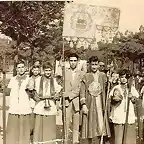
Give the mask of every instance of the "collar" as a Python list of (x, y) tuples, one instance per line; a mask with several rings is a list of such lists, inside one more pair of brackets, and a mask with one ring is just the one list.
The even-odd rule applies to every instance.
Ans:
[(127, 89), (128, 88), (126, 83), (125, 85), (120, 84), (121, 88), (123, 89)]
[(49, 81), (52, 77), (51, 76), (48, 78), (44, 76), (43, 75), (44, 81)]
[(69, 66), (68, 70), (74, 72), (78, 71), (77, 66), (73, 71)]
[(94, 73), (92, 72), (93, 75), (96, 75), (100, 73), (100, 71), (98, 70)]
[(32, 74), (32, 78), (36, 79), (37, 78), (41, 76), (39, 75), (35, 76), (33, 75)]
[(21, 75), (17, 75), (16, 78), (18, 80), (25, 80), (27, 77), (25, 73), (24, 75), (20, 76)]

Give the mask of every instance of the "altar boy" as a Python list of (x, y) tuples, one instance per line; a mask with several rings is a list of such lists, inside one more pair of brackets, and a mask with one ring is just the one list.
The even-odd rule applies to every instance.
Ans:
[(25, 74), (26, 70), (25, 64), (23, 61), (19, 61), (16, 65), (16, 67), (17, 75), (11, 78), (10, 83), (9, 81), (7, 92), (10, 91), (10, 98), (9, 109), (8, 113), (9, 113), (8, 117), (7, 130), (7, 144), (29, 144), (30, 142), (30, 120), (32, 111), (29, 97), (25, 90), (27, 86), (29, 80), (29, 76), (28, 76)]
[[(35, 122), (34, 131), (33, 142), (37, 143), (38, 142), (51, 142), (51, 144), (55, 144), (56, 134), (56, 119), (57, 109), (56, 102), (59, 98), (59, 92), (60, 92), (62, 87), (57, 83), (56, 78), (54, 78), (52, 74), (53, 70), (51, 63), (47, 62), (43, 65), (43, 67), (44, 75), (40, 77), (40, 78), (37, 82), (34, 90), (36, 91), (33, 96), (33, 98), (36, 102), (33, 113), (35, 114)], [(31, 81), (29, 83), (29, 92), (31, 92), (34, 82), (33, 84), (32, 78)]]
[(127, 102), (129, 96), (130, 98), (129, 111), (127, 128), (127, 132), (125, 136), (126, 138), (126, 144), (136, 144), (136, 127), (135, 122), (136, 116), (134, 110), (134, 103), (137, 97), (138, 99), (139, 95), (136, 89), (132, 84), (128, 83), (129, 77), (130, 79), (129, 72), (126, 70), (121, 70), (119, 73), (120, 80), (120, 84), (116, 86), (112, 89), (110, 93), (110, 97), (112, 100), (112, 109), (110, 118), (114, 124), (115, 138), (115, 144), (121, 144), (122, 142), (123, 134), (124, 130), (124, 126), (126, 122), (127, 106)]

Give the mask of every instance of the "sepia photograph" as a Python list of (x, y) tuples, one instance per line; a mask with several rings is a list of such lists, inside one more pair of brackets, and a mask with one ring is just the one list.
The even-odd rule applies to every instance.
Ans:
[(0, 4), (0, 144), (144, 144), (144, 0), (127, 0), (69, 0), (71, 1), (62, 0), (40, 1), (1, 1)]

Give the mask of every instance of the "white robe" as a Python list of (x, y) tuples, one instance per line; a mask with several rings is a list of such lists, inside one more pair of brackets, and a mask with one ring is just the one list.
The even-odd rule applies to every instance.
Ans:
[[(119, 88), (120, 94), (121, 94), (123, 98), (122, 102), (119, 105), (113, 106), (112, 105), (112, 109), (111, 113), (110, 118), (111, 119), (113, 123), (120, 124), (125, 124), (126, 117), (126, 113), (125, 106), (127, 110), (127, 100), (128, 96), (126, 96), (126, 100), (124, 97), (123, 92), (121, 86), (122, 85), (118, 85), (114, 87), (111, 91), (109, 97), (113, 97), (114, 90), (117, 88), (118, 90)], [(132, 102), (130, 100), (129, 110), (128, 123), (131, 124), (135, 123), (136, 116), (135, 115), (134, 110), (134, 106)], [(137, 91), (133, 85), (131, 88), (132, 97), (133, 96), (138, 98), (139, 96), (139, 95)], [(128, 94), (128, 88), (127, 90), (127, 94)]]

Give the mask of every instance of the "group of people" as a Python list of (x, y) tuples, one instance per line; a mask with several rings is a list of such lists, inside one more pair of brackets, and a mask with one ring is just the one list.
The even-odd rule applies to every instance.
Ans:
[[(98, 56), (91, 56), (88, 61), (89, 68), (88, 73), (77, 68), (79, 57), (76, 53), (71, 53), (68, 57), (70, 67), (65, 69), (64, 70), (64, 79), (60, 76), (55, 76), (53, 66), (50, 62), (45, 62), (42, 67), (43, 73), (41, 75), (41, 67), (38, 63), (33, 65), (30, 75), (26, 75), (26, 66), (23, 61), (19, 61), (16, 66), (17, 75), (11, 78), (7, 88), (5, 91), (6, 95), (10, 95), (9, 113), (7, 127), (7, 144), (14, 144), (47, 143), (56, 144), (56, 117), (57, 111), (63, 107), (62, 99), (64, 98), (65, 102), (66, 122), (66, 139), (68, 142), (69, 136), (69, 130), (72, 123), (72, 143), (75, 144), (83, 143), (92, 144), (94, 139), (96, 144), (105, 143), (122, 144), (125, 126), (126, 123), (127, 131), (125, 134), (126, 144), (136, 144), (136, 116), (134, 107), (136, 100), (141, 97), (140, 93), (135, 86), (133, 77), (130, 75), (128, 70), (121, 70), (118, 72), (110, 68), (106, 73), (103, 68), (103, 63), (99, 61)], [(33, 134), (32, 141), (30, 139), (30, 134)]]

